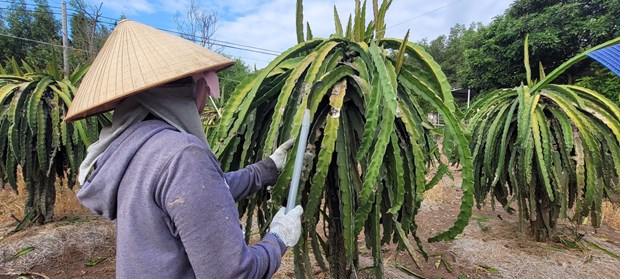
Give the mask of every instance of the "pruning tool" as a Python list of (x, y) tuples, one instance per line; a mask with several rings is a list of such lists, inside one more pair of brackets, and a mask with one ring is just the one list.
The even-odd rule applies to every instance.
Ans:
[(295, 159), (291, 184), (287, 201), (286, 212), (287, 213), (295, 207), (295, 204), (300, 180), (303, 164), (305, 150), (306, 148), (309, 131), (310, 121), (310, 110), (305, 108), (300, 135), (298, 138), (299, 139), (298, 146)]

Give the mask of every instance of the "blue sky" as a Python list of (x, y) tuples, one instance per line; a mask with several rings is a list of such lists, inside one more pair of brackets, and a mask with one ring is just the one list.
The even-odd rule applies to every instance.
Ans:
[[(295, 0), (205, 0), (197, 2), (203, 7), (216, 13), (219, 18), (215, 39), (260, 48), (281, 52), (296, 44), (295, 21)], [(468, 25), (473, 22), (489, 23), (496, 15), (501, 15), (513, 0), (393, 0), (391, 7), (386, 16), (386, 37), (403, 38), (408, 29), (411, 29), (410, 41), (418, 41), (424, 38), (431, 40), (442, 34), (448, 34), (451, 27), (458, 23)], [(163, 29), (176, 30), (175, 13), (184, 13), (188, 0), (85, 0), (95, 5), (102, 3), (103, 15), (107, 17), (116, 18), (123, 14), (130, 19)], [(348, 15), (352, 13), (355, 0), (304, 0), (304, 21), (309, 21), (314, 37), (326, 37), (334, 32), (333, 7), (336, 6), (342, 21), (346, 22)], [(227, 48), (223, 48), (221, 52), (243, 59), (247, 64), (261, 68), (276, 56)], [(61, 0), (49, 0), (50, 6), (60, 6)], [(368, 11), (367, 18), (371, 18), (372, 12)], [(369, 6), (373, 1), (368, 0)]]

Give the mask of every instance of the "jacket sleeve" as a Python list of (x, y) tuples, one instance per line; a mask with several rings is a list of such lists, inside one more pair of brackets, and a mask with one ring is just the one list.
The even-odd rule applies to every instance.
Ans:
[(225, 173), (225, 178), (230, 188), (230, 191), (235, 201), (238, 201), (268, 185), (272, 185), (276, 182), (278, 175), (278, 171), (272, 159), (268, 158), (239, 170)]
[(257, 244), (250, 246), (246, 245), (240, 228), (237, 208), (219, 168), (216, 160), (210, 156), (205, 148), (196, 144), (192, 144), (185, 147), (173, 157), (160, 178), (157, 194), (157, 198), (170, 219), (174, 230), (182, 242), (192, 268), (197, 278), (270, 278), (279, 267), (281, 259), (286, 250), (284, 243), (275, 236), (268, 234)]

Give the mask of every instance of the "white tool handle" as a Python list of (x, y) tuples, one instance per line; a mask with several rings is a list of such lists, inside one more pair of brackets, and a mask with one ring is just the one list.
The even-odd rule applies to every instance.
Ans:
[(287, 213), (295, 207), (296, 200), (303, 163), (305, 155), (305, 151), (309, 132), (310, 120), (310, 110), (305, 109), (303, 118), (302, 123), (301, 131), (299, 137), (299, 141), (296, 155), (295, 160), (293, 172), (287, 203), (286, 210)]

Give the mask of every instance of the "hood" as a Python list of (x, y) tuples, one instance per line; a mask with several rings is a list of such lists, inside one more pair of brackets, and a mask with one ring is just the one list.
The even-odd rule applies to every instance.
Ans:
[(88, 175), (85, 182), (77, 194), (78, 200), (86, 207), (92, 211), (108, 219), (116, 219), (117, 197), (118, 191), (126, 170), (134, 156), (146, 142), (158, 133), (164, 130), (176, 130), (174, 127), (160, 120), (149, 120), (136, 123), (128, 128), (110, 144), (97, 160), (95, 166)]
[(120, 102), (115, 109), (111, 125), (103, 128), (100, 133), (98, 141), (89, 146), (87, 151), (87, 155), (84, 160), (80, 165), (78, 180), (82, 186), (88, 174), (99, 157), (116, 138), (121, 134), (130, 126), (143, 120), (149, 113), (168, 123), (173, 126), (179, 131), (186, 133), (192, 134), (206, 142), (206, 140), (200, 116), (196, 107), (196, 98), (194, 90), (195, 88), (194, 84), (172, 84), (155, 88), (134, 96), (129, 97)]

